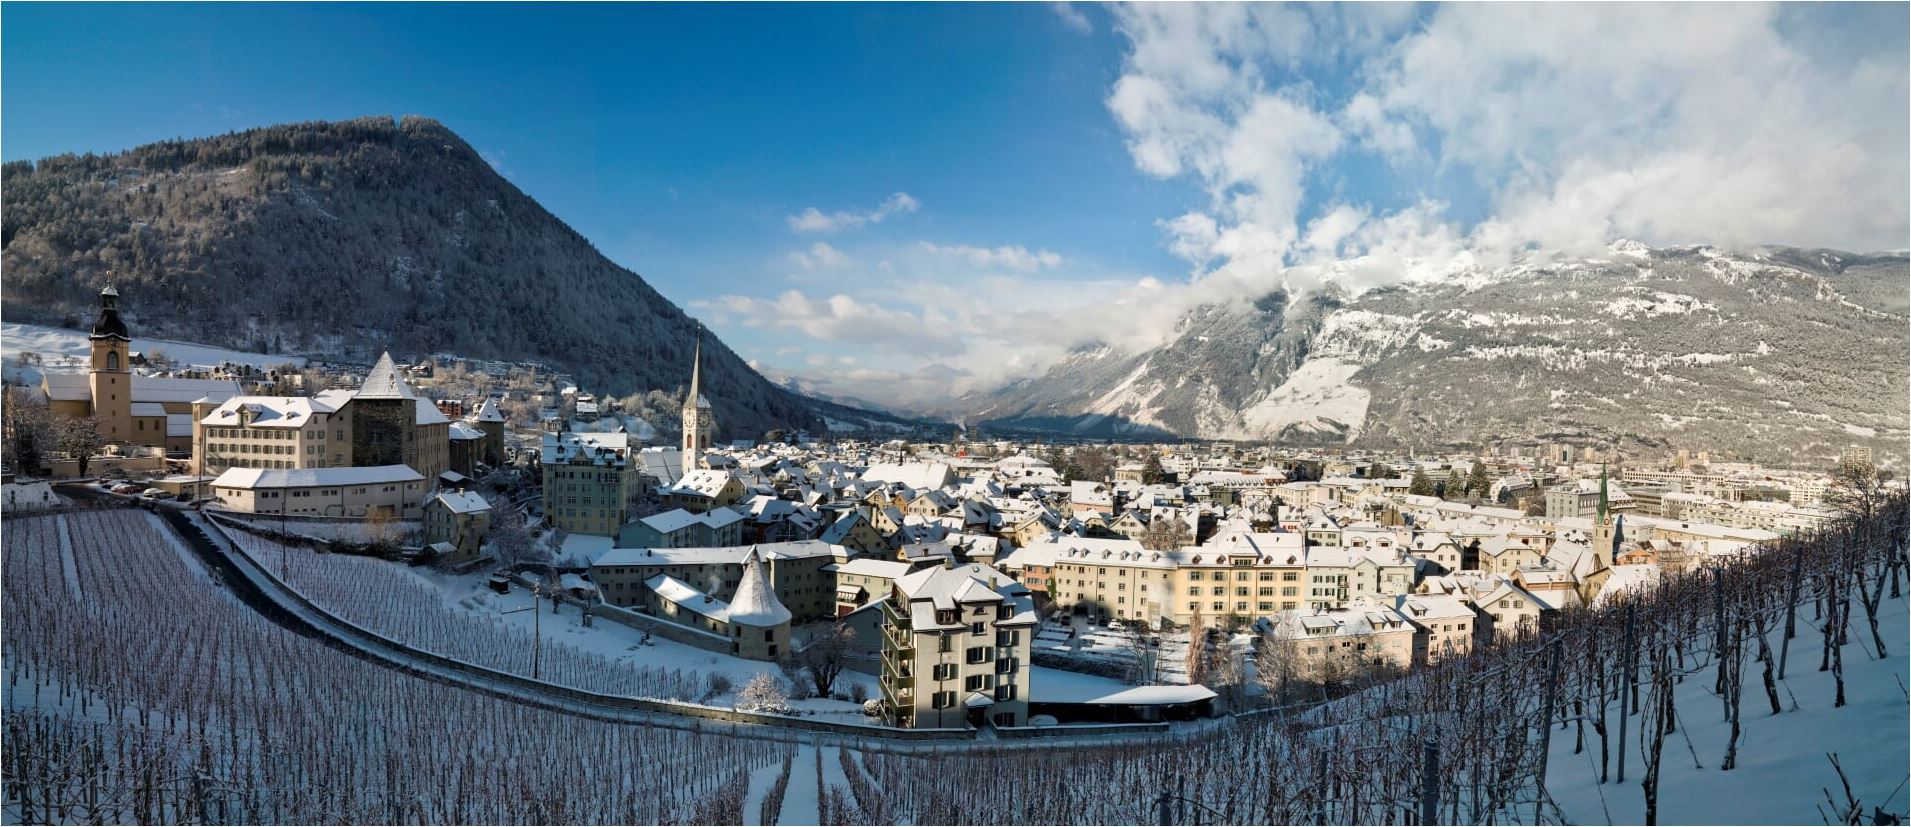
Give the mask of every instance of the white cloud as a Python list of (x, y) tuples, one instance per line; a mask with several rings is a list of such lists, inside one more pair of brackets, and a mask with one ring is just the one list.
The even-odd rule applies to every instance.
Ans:
[(932, 255), (958, 259), (978, 268), (1004, 268), (1032, 273), (1042, 269), (1052, 269), (1060, 266), (1063, 260), (1059, 254), (1046, 250), (1031, 251), (1021, 245), (1003, 246), (991, 248), (962, 245), (939, 245), (925, 241), (917, 245), (924, 251)]
[[(1333, 257), (1391, 253), (1359, 246), (1378, 236), (1403, 247), (1500, 258), (1527, 249), (1573, 254), (1595, 252), (1622, 235), (1653, 243), (1790, 244), (1868, 249), (1901, 247), (1911, 227), (1907, 196), (1907, 57), (1901, 37), (1859, 56), (1800, 45), (1814, 39), (1812, 12), (1746, 5), (1454, 4), (1435, 7), (1417, 27), (1414, 9), (1395, 6), (1278, 7), (1184, 5), (1121, 5), (1113, 11), (1130, 48), (1107, 102), (1139, 170), (1152, 176), (1191, 178), (1208, 190), (1209, 208), (1164, 222), (1169, 249), (1197, 266), (1267, 273)], [(1391, 213), (1353, 204), (1318, 204), (1336, 197), (1320, 173), (1352, 147), (1370, 152), (1402, 171), (1455, 171), (1474, 177), (1489, 200), (1489, 215), (1463, 228), (1419, 202)], [(1322, 92), (1310, 69), (1355, 81), (1333, 96)], [(1398, 238), (1407, 229), (1431, 233), (1421, 242)], [(1305, 271), (1284, 276), (1303, 287), (1311, 277)], [(1386, 224), (1363, 234), (1348, 222)]]
[(1092, 34), (1094, 29), (1086, 14), (1069, 2), (1053, 2), (1048, 5), (1051, 10), (1066, 28), (1078, 34)]
[[(804, 381), (888, 404), (931, 402), (1040, 371), (1078, 346), (1097, 342), (1132, 351), (1159, 345), (1191, 307), (1334, 283), (1351, 291), (1443, 277), (1526, 250), (1592, 253), (1619, 236), (1655, 243), (1792, 244), (1868, 250), (1902, 248), (1911, 229), (1907, 200), (1907, 56), (1902, 33), (1881, 38), (1886, 45), (1853, 53), (1839, 37), (1811, 37), (1812, 17), (1845, 12), (1738, 5), (1448, 5), (1426, 8), (1373, 4), (1314, 6), (1135, 4), (1108, 7), (1117, 31), (1130, 45), (1105, 102), (1140, 173), (1199, 185), (1201, 202), (1157, 221), (1166, 249), (1193, 265), (1190, 278), (1094, 272), (1043, 248), (923, 244), (858, 254), (886, 265), (844, 274), (827, 299), (792, 291), (771, 302), (728, 297), (717, 303), (750, 326), (788, 330), (854, 350), (863, 365), (818, 365)], [(819, 232), (861, 226), (908, 210), (899, 205), (869, 211), (791, 216), (793, 230)], [(1341, 162), (1399, 175), (1400, 192), (1350, 198)], [(1477, 191), (1440, 189), (1470, 178)]]
[(809, 207), (785, 219), (793, 232), (819, 232), (828, 233), (860, 228), (868, 224), (879, 223), (888, 218), (919, 211), (920, 202), (906, 192), (898, 192), (891, 195), (873, 209), (864, 211), (837, 211), (826, 213), (815, 207)]
[(824, 242), (819, 241), (814, 243), (806, 250), (793, 250), (788, 255), (789, 261), (804, 270), (840, 270), (850, 267), (854, 262), (849, 256), (838, 249)]

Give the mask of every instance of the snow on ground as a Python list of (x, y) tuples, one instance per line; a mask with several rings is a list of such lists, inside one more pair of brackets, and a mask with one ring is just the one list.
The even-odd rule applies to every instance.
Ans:
[(749, 777), (749, 785), (744, 799), (742, 827), (753, 827), (761, 824), (761, 808), (764, 801), (782, 770), (782, 761), (777, 761), (752, 771)]
[(777, 821), (780, 825), (812, 825), (821, 823), (817, 768), (818, 750), (814, 745), (804, 745), (797, 753)]
[[(85, 331), (18, 323), (0, 323), (0, 356), (4, 357), (6, 377), (28, 384), (38, 384), (40, 371), (36, 366), (16, 364), (18, 353), (33, 352), (41, 357), (44, 368), (57, 372), (79, 372), (85, 369), (90, 353), (90, 344)], [(156, 348), (174, 361), (190, 365), (213, 366), (228, 362), (266, 369), (288, 363), (303, 366), (306, 359), (296, 356), (260, 354), (191, 343), (137, 337), (131, 342), (131, 351), (151, 353)]]
[(57, 518), (56, 525), (63, 577), (69, 593), (75, 603), (82, 604), (86, 603), (80, 581), (67, 517), (63, 515)]
[(1283, 383), (1242, 413), (1244, 428), (1251, 435), (1277, 435), (1290, 426), (1312, 431), (1331, 432), (1336, 424), (1347, 427), (1349, 437), (1358, 434), (1365, 421), (1371, 395), (1368, 391), (1352, 384), (1351, 379), (1362, 367), (1359, 362), (1343, 358), (1318, 356), (1307, 361), (1289, 375)]
[[(1907, 810), (1906, 781), (1911, 774), (1906, 735), (1911, 723), (1905, 686), (1911, 686), (1906, 601), (1885, 599), (1878, 614), (1889, 657), (1876, 660), (1863, 608), (1854, 604), (1850, 644), (1845, 651), (1847, 707), (1835, 709), (1832, 674), (1818, 671), (1820, 634), (1808, 625), (1810, 606), (1801, 610), (1799, 635), (1792, 642), (1786, 680), (1778, 686), (1784, 713), (1771, 716), (1757, 663), (1746, 664), (1738, 767), (1728, 772), (1718, 771), (1729, 734), (1709, 671), (1686, 678), (1676, 689), (1675, 704), (1681, 731), (1666, 738), (1661, 768), (1659, 818), (1661, 824), (1820, 824), (1825, 788), (1843, 805), (1843, 788), (1825, 753), (1836, 753), (1867, 816), (1875, 805), (1900, 814)], [(1598, 741), (1588, 728), (1588, 750), (1575, 756), (1573, 730), (1553, 730), (1547, 786), (1570, 824), (1635, 824), (1643, 822), (1643, 757), (1637, 741), (1637, 715), (1629, 739), (1625, 783), (1597, 784)]]
[[(613, 662), (721, 676), (729, 680), (731, 689), (697, 701), (714, 706), (730, 706), (736, 693), (756, 674), (765, 673), (783, 679), (776, 664), (730, 656), (663, 639), (599, 616), (590, 628), (582, 626), (580, 608), (566, 603), (555, 616), (549, 610), (549, 601), (542, 602), (536, 620), (530, 612), (500, 613), (530, 605), (531, 594), (517, 585), (508, 596), (490, 590), (487, 571), (461, 575), (391, 563), (384, 564), (430, 584), (449, 609), (496, 617), (506, 626), (528, 635), (540, 630), (546, 639)], [(869, 723), (857, 703), (821, 698), (791, 700), (791, 706), (806, 713), (856, 723)], [(871, 698), (880, 694), (875, 677), (847, 671), (839, 677), (834, 691), (848, 693), (850, 684), (861, 683)]]

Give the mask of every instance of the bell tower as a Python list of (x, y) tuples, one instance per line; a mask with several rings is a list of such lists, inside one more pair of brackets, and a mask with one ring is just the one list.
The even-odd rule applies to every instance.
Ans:
[(681, 418), (682, 444), (682, 460), (685, 470), (703, 467), (703, 454), (710, 448), (715, 422), (710, 404), (701, 392), (700, 372), (701, 334), (699, 330), (693, 356), (693, 371)]
[(109, 442), (122, 442), (131, 438), (132, 420), (130, 412), (132, 392), (132, 378), (130, 362), (130, 336), (117, 311), (118, 292), (111, 283), (100, 292), (100, 310), (89, 337), (91, 348), (89, 375), (89, 387), (91, 395), (91, 412), (98, 422), (99, 433)]

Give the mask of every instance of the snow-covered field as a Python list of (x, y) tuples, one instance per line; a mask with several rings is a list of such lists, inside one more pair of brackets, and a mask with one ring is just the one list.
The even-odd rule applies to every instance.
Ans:
[[(78, 372), (84, 370), (90, 354), (90, 345), (85, 331), (17, 323), (0, 323), (0, 356), (4, 356), (4, 370), (7, 378), (29, 384), (38, 383), (40, 369), (56, 372)], [(228, 362), (266, 369), (289, 363), (304, 366), (304, 357), (251, 353), (191, 343), (139, 337), (132, 340), (132, 351), (151, 353), (157, 349), (176, 362), (200, 366), (213, 366)], [(39, 366), (17, 364), (18, 355), (25, 352), (38, 354), (43, 363)]]
[[(1822, 789), (1830, 789), (1841, 807), (1845, 802), (1840, 781), (1825, 754), (1836, 753), (1867, 815), (1874, 805), (1902, 814), (1907, 810), (1906, 779), (1911, 776), (1910, 714), (1911, 658), (1906, 599), (1885, 599), (1879, 610), (1888, 658), (1876, 659), (1860, 608), (1852, 621), (1852, 645), (1846, 646), (1847, 707), (1835, 708), (1832, 674), (1819, 671), (1818, 632), (1807, 626), (1793, 642), (1786, 678), (1779, 686), (1782, 712), (1772, 716), (1756, 667), (1747, 668), (1737, 768), (1722, 773), (1719, 769), (1729, 735), (1709, 671), (1686, 679), (1675, 690), (1681, 730), (1667, 739), (1660, 780), (1660, 824), (1821, 824), (1821, 809), (1829, 811)], [(1644, 770), (1635, 734), (1627, 756), (1626, 783), (1597, 783), (1597, 741), (1575, 756), (1572, 731), (1554, 730), (1547, 787), (1571, 824), (1643, 824), (1644, 800), (1639, 782)]]
[[(550, 600), (542, 601), (536, 614), (518, 610), (531, 606), (532, 594), (520, 586), (504, 596), (490, 590), (486, 572), (458, 575), (366, 557), (316, 553), (310, 549), (285, 545), (241, 531), (231, 531), (231, 536), (273, 573), (289, 572), (288, 582), (314, 602), (353, 623), (412, 646), (516, 674), (531, 676), (535, 635), (542, 634), (539, 670), (540, 679), (595, 692), (727, 706), (734, 702), (736, 692), (758, 673), (768, 673), (788, 686), (775, 664), (733, 657), (666, 640), (601, 617), (585, 628), (579, 607), (566, 604), (553, 614)], [(868, 722), (857, 703), (824, 698), (792, 700), (798, 711), (860, 723)], [(872, 676), (849, 672), (840, 677), (834, 691), (847, 693), (851, 685), (861, 683), (871, 698), (880, 694)]]

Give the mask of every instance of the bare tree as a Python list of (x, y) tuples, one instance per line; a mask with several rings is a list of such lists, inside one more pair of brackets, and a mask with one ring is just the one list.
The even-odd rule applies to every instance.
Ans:
[(8, 461), (21, 472), (35, 473), (43, 466), (46, 456), (55, 449), (55, 426), (47, 405), (38, 395), (24, 388), (8, 387), (0, 405), (0, 428), (4, 429), (5, 449)]
[(1884, 483), (1889, 479), (1889, 475), (1870, 462), (1842, 462), (1832, 476), (1832, 484), (1826, 495), (1826, 504), (1852, 517), (1868, 520), (1877, 514), (1890, 494)]
[(99, 431), (99, 420), (90, 416), (79, 418), (54, 417), (55, 440), (58, 450), (75, 458), (78, 476), (86, 476), (91, 458), (106, 447), (107, 441)]
[(1191, 533), (1184, 521), (1175, 517), (1164, 516), (1152, 521), (1142, 532), (1139, 542), (1144, 549), (1160, 551), (1177, 549), (1192, 541)]
[(1297, 678), (1298, 662), (1297, 644), (1292, 639), (1281, 636), (1271, 628), (1258, 638), (1256, 649), (1256, 681), (1263, 689), (1270, 702), (1276, 705), (1284, 705), (1290, 702), (1290, 690)]
[(840, 622), (833, 622), (813, 636), (804, 647), (795, 653), (795, 660), (800, 667), (808, 671), (819, 696), (829, 697), (836, 681), (844, 669), (855, 640), (854, 632), (848, 625)]

